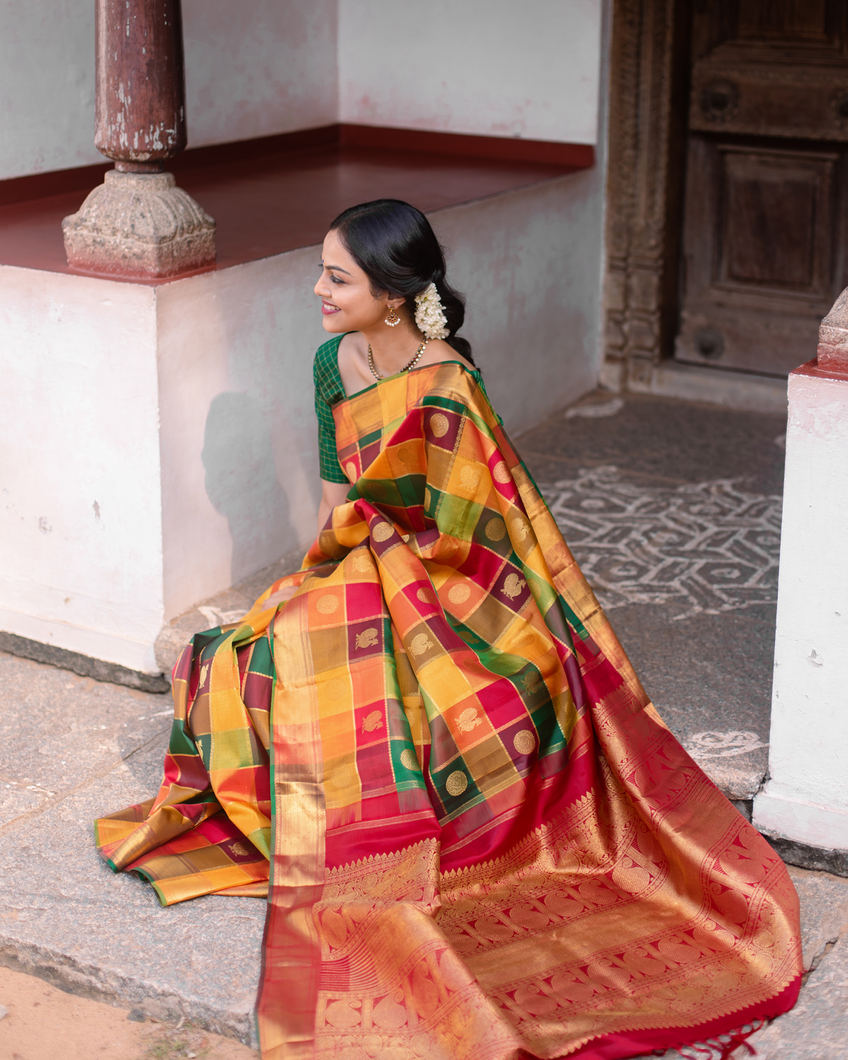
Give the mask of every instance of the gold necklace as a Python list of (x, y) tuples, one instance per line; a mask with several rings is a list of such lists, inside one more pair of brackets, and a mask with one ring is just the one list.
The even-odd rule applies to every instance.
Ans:
[[(398, 371), (403, 372), (408, 371), (415, 366), (421, 357), (428, 343), (426, 338), (420, 345), (411, 360), (402, 368)], [(374, 361), (372, 347), (368, 343), (367, 350), (367, 358), (370, 371), (377, 380), (383, 379), (382, 374), (378, 371)]]

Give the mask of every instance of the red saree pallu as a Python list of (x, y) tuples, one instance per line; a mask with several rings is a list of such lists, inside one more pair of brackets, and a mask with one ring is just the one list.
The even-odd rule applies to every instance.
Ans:
[(240, 624), (197, 635), (174, 669), (175, 721), (162, 784), (156, 799), (98, 821), (98, 846), (113, 868), (142, 873), (166, 904), (211, 892), (268, 896), (263, 971), (257, 1010), (262, 1057), (406, 1058), (470, 1060), (565, 1056), (608, 1060), (712, 1038), (793, 1006), (801, 975), (797, 897), (780, 858), (708, 780), (661, 722), (482, 389), (479, 375), (452, 361), (390, 377), (335, 406), (337, 447), (352, 488), (306, 556), (303, 569), (271, 586)]

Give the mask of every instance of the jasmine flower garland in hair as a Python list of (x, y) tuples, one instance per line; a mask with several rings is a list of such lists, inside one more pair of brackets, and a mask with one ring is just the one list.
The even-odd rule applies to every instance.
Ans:
[(431, 284), (415, 297), (416, 308), (414, 316), (416, 326), (426, 339), (446, 339), (450, 333), (447, 327), (447, 319), (435, 283)]

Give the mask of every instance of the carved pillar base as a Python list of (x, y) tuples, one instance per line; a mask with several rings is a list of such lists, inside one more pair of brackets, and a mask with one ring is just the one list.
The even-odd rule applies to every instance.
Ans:
[(104, 183), (90, 192), (78, 212), (65, 218), (62, 225), (69, 266), (85, 271), (120, 276), (165, 277), (212, 265), (215, 260), (215, 222), (185, 191), (177, 187), (173, 175), (165, 172), (139, 173), (111, 170), (106, 173)]
[(838, 297), (833, 306), (820, 325), (817, 352), (818, 367), (826, 371), (841, 374), (848, 374), (848, 287)]

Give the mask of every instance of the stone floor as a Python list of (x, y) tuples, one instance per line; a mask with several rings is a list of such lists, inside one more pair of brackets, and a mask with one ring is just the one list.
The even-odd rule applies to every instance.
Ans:
[(783, 467), (785, 417), (779, 414), (739, 412), (718, 407), (643, 396), (620, 397), (596, 393), (522, 436), (518, 444), (577, 558), (608, 613), (645, 686), (675, 734), (731, 799), (747, 802), (760, 787), (766, 772)]
[[(666, 721), (707, 772), (744, 808), (763, 781), (767, 763), (769, 704), (783, 456), (783, 417), (649, 397), (620, 398), (598, 392), (517, 439), (518, 445)], [(77, 992), (125, 1002), (152, 1013), (189, 1016), (212, 1029), (250, 1040), (263, 922), (262, 901), (211, 897), (163, 910), (151, 890), (136, 879), (112, 875), (96, 856), (91, 843), (91, 819), (155, 791), (171, 716), (168, 697), (104, 683), (14, 656), (0, 657), (0, 962), (39, 974)], [(752, 1042), (766, 1060), (837, 1060), (845, 1055), (848, 1026), (848, 879), (792, 868), (802, 903), (806, 980), (798, 1007), (755, 1035)], [(184, 617), (162, 644), (166, 655), (187, 629), (215, 624), (219, 615), (245, 607), (257, 585), (256, 578)], [(668, 1056), (708, 1057), (694, 1050)]]

